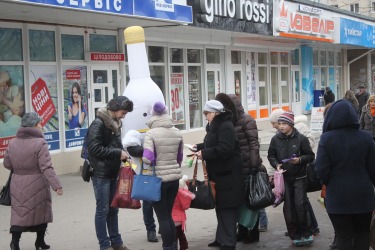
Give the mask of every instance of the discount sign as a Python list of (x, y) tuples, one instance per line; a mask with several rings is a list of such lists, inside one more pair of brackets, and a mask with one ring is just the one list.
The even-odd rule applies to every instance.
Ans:
[(45, 81), (41, 78), (37, 78), (39, 79), (31, 86), (32, 100), (32, 105), (34, 109), (37, 114), (43, 118), (42, 122), (42, 126), (44, 126), (56, 112), (56, 109), (51, 98), (48, 88)]
[(184, 104), (183, 97), (183, 74), (181, 73), (171, 73), (170, 77), (171, 81), (171, 103), (172, 119), (175, 124), (183, 124), (184, 122), (184, 111), (183, 102)]

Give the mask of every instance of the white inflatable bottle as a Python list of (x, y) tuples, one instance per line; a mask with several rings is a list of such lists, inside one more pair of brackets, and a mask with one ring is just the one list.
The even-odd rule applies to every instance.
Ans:
[(134, 103), (134, 110), (126, 115), (123, 121), (123, 136), (130, 130), (136, 130), (142, 133), (149, 129), (146, 124), (146, 123), (151, 117), (150, 111), (154, 103), (158, 101), (165, 103), (164, 97), (162, 92), (155, 82), (151, 79), (147, 55), (146, 51), (144, 29), (139, 26), (132, 26), (125, 29), (124, 33), (125, 43), (127, 46), (129, 73), (130, 80), (123, 93), (123, 95), (129, 98)]

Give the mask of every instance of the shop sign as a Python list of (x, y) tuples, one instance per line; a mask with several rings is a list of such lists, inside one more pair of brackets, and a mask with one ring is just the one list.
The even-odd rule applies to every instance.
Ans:
[(186, 1), (178, 0), (18, 0), (24, 2), (39, 4), (72, 9), (77, 9), (87, 11), (103, 12), (118, 15), (139, 16), (143, 17), (187, 23), (192, 23), (192, 7), (187, 5), (186, 6)]
[(312, 132), (321, 133), (322, 133), (322, 130), (324, 121), (324, 117), (323, 115), (325, 107), (313, 107), (311, 111), (310, 125), (310, 129)]
[(348, 44), (366, 47), (369, 48), (375, 48), (375, 26), (360, 22), (343, 18), (340, 18), (340, 35), (339, 44)]
[(39, 79), (31, 86), (32, 101), (32, 105), (34, 109), (38, 114), (38, 115), (42, 117), (42, 126), (44, 126), (51, 118), (55, 113), (56, 109), (53, 102), (49, 91), (45, 81), (41, 78), (37, 78)]
[(95, 52), (91, 53), (90, 54), (91, 61), (123, 61), (125, 60), (125, 56), (124, 53), (98, 53)]
[(196, 10), (199, 14), (199, 19), (203, 22), (208, 23), (212, 23), (215, 16), (230, 18), (252, 22), (257, 23), (270, 23), (270, 8), (268, 0), (264, 2), (265, 3), (251, 0), (238, 0), (240, 1), (232, 0), (198, 0), (197, 8)]
[(274, 36), (278, 36), (302, 39), (319, 41), (333, 43), (333, 33), (335, 29), (335, 23), (332, 17), (332, 12), (328, 12), (318, 8), (301, 4), (291, 3), (281, 0), (278, 5), (274, 9)]
[(70, 80), (79, 79), (81, 78), (80, 74), (80, 70), (66, 70), (66, 79)]
[(171, 73), (170, 75), (171, 87), (171, 106), (172, 120), (174, 124), (184, 124), (185, 120), (184, 113), (184, 102), (183, 81), (183, 74), (181, 73)]

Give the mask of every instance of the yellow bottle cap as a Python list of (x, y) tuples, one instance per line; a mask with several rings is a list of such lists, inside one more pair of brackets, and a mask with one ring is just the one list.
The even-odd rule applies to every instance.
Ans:
[(125, 44), (131, 44), (145, 42), (145, 40), (144, 29), (140, 26), (133, 26), (129, 27), (124, 30), (124, 34)]

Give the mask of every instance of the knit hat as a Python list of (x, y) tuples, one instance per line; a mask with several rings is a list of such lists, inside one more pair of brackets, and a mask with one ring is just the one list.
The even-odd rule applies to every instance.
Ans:
[(225, 112), (224, 109), (224, 107), (222, 103), (216, 100), (210, 100), (206, 102), (204, 107), (204, 111), (213, 112), (221, 113)]
[(152, 108), (151, 113), (151, 115), (155, 116), (156, 115), (161, 115), (166, 114), (168, 113), (168, 109), (163, 102), (155, 102), (155, 103)]
[(119, 96), (110, 100), (108, 104), (107, 105), (107, 109), (111, 111), (125, 110), (129, 112), (132, 112), (133, 110), (133, 102), (129, 100), (126, 96)]
[(278, 122), (278, 119), (281, 114), (285, 113), (285, 110), (281, 109), (276, 109), (274, 110), (273, 110), (270, 116), (270, 122), (274, 123)]
[(29, 112), (24, 115), (21, 122), (21, 126), (24, 127), (34, 127), (43, 119), (35, 112)]
[(364, 84), (360, 84), (359, 87), (359, 88), (363, 88), (364, 90), (365, 86)]
[(278, 117), (278, 122), (284, 122), (293, 127), (294, 127), (294, 113), (292, 111), (288, 111), (286, 112), (285, 112)]

